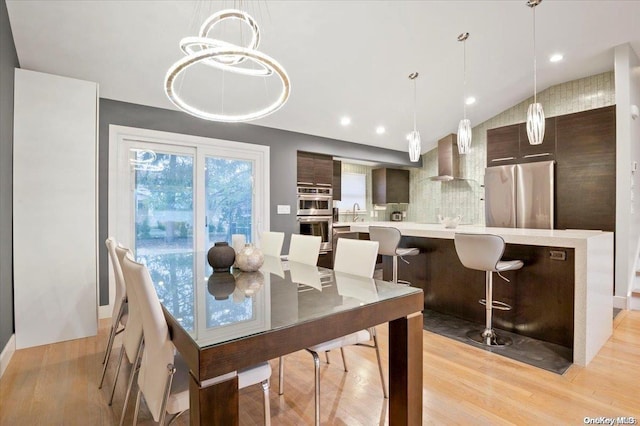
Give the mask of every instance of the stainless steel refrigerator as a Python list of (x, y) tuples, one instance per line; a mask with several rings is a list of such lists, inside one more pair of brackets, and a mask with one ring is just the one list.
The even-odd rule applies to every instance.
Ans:
[(498, 227), (545, 229), (554, 229), (554, 161), (489, 167), (485, 169), (485, 217), (487, 226)]

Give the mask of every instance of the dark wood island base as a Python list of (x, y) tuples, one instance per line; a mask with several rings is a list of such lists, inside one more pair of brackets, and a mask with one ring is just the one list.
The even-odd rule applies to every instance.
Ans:
[[(573, 350), (574, 330), (574, 249), (514, 244), (507, 244), (503, 259), (508, 260), (519, 259), (525, 263), (521, 270), (502, 273), (510, 282), (494, 276), (493, 298), (511, 305), (513, 309), (509, 311), (494, 310), (494, 324), (497, 328), (563, 346)], [(484, 325), (485, 309), (477, 302), (484, 297), (485, 285), (485, 272), (467, 269), (461, 264), (456, 253), (453, 240), (403, 236), (400, 246), (420, 248), (421, 254), (407, 259), (410, 263), (399, 262), (399, 279), (409, 281), (412, 286), (422, 288), (424, 292), (424, 307), (428, 309)], [(392, 274), (392, 263), (390, 258), (384, 258), (383, 278), (390, 281)]]

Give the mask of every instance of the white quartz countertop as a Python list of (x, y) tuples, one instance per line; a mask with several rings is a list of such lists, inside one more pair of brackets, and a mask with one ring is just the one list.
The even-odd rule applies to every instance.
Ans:
[(425, 224), (413, 222), (334, 222), (333, 227), (349, 227), (352, 232), (368, 232), (368, 226), (388, 226), (398, 228), (403, 236), (410, 236), (430, 238), (453, 239), (456, 233), (486, 233), (500, 235), (506, 243), (545, 246), (568, 247), (576, 247), (581, 246), (591, 238), (601, 237), (612, 232), (606, 232), (590, 230), (558, 230), (490, 227), (475, 225), (459, 225), (454, 229), (449, 229), (440, 224)]

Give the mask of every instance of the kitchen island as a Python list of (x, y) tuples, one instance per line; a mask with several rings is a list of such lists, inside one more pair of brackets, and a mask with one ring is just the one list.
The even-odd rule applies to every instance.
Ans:
[[(614, 277), (614, 233), (588, 230), (557, 230), (502, 228), (468, 225), (461, 225), (454, 229), (446, 229), (443, 225), (406, 222), (364, 222), (359, 223), (340, 223), (336, 225), (348, 225), (351, 232), (368, 233), (368, 225), (397, 227), (403, 235), (401, 246), (420, 248), (421, 254), (409, 264), (399, 261), (399, 276), (424, 290), (425, 308), (483, 323), (484, 309), (476, 303), (484, 293), (484, 272), (467, 270), (458, 260), (453, 243), (454, 233), (488, 233), (502, 236), (507, 244), (504, 259), (523, 259), (523, 269), (504, 274), (512, 281), (508, 284), (497, 278), (493, 280), (495, 297), (512, 305), (513, 311), (494, 312), (496, 327), (572, 348), (574, 364), (586, 366), (612, 334), (613, 287)], [(385, 261), (385, 279), (390, 279), (390, 262)]]

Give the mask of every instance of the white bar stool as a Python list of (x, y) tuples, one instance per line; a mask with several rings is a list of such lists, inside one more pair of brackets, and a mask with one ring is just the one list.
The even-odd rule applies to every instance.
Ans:
[[(414, 256), (419, 254), (419, 248), (398, 248), (401, 238), (401, 233), (397, 228), (391, 227), (369, 226), (369, 230), (370, 240), (379, 242), (379, 247), (378, 254), (388, 256), (392, 256), (393, 260), (393, 269), (392, 282), (398, 284), (398, 257), (408, 264), (409, 262), (404, 259), (404, 256)], [(406, 284), (410, 284), (408, 281), (400, 280), (400, 283)]]
[(501, 275), (501, 272), (520, 269), (524, 266), (522, 260), (503, 261), (501, 260), (505, 247), (505, 243), (501, 236), (486, 234), (473, 234), (455, 233), (454, 238), (455, 248), (461, 262), (466, 268), (485, 271), (486, 275), (485, 282), (486, 298), (479, 301), (479, 303), (485, 305), (486, 319), (485, 329), (480, 333), (476, 331), (467, 332), (467, 337), (479, 343), (489, 346), (506, 346), (512, 343), (510, 338), (497, 335), (492, 327), (492, 312), (494, 308), (500, 310), (512, 310), (511, 306), (503, 302), (492, 300), (492, 280), (493, 272), (497, 272), (500, 277), (509, 282), (507, 278)]

